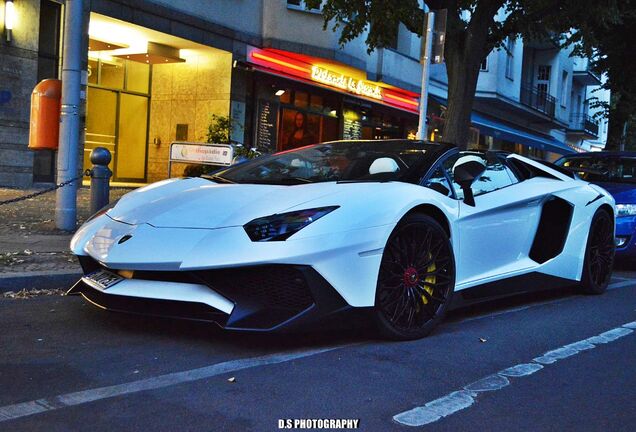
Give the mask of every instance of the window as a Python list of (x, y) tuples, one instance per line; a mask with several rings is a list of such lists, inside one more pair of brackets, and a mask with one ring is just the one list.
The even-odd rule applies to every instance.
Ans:
[(453, 195), (449, 184), (443, 169), (440, 165), (424, 183), (423, 186), (429, 188), (438, 192), (445, 196), (452, 197)]
[(321, 12), (321, 8), (307, 8), (304, 0), (287, 0), (287, 5), (288, 9), (292, 9), (304, 11), (314, 13), (319, 13)]
[(514, 60), (515, 40), (509, 37), (506, 44), (506, 67), (505, 76), (509, 79), (514, 80)]
[(551, 66), (549, 65), (539, 65), (538, 67), (537, 80), (540, 81), (548, 81), (550, 80), (551, 70)]
[(480, 67), (480, 71), (487, 72), (488, 70), (488, 57), (486, 57), (482, 62)]
[(469, 152), (463, 152), (449, 158), (443, 162), (443, 166), (452, 182), (452, 185), (458, 199), (464, 199), (464, 194), (459, 184), (455, 183), (453, 173), (453, 168), (458, 159), (464, 156), (476, 156), (482, 158), (486, 166), (484, 173), (473, 183), (472, 188), (474, 195), (478, 196), (504, 188), (513, 184), (518, 183), (518, 179), (508, 166), (494, 153), (481, 154)]
[(567, 103), (567, 96), (568, 78), (568, 74), (567, 70), (562, 72), (561, 94), (561, 100), (560, 102), (562, 107), (566, 107)]

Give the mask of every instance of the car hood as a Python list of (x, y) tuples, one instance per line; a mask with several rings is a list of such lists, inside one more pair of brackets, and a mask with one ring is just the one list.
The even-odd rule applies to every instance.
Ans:
[[(221, 184), (200, 178), (173, 179), (153, 184), (127, 194), (107, 214), (111, 219), (128, 224), (135, 225), (146, 223), (159, 228), (192, 228), (211, 229), (242, 225), (256, 218), (283, 212), (295, 208), (311, 208), (311, 201), (330, 195), (336, 195), (342, 191), (336, 183), (318, 183), (289, 186), (249, 184)], [(339, 205), (336, 201), (331, 205)]]
[(611, 194), (614, 198), (617, 204), (636, 204), (636, 184), (615, 183), (603, 182), (599, 182), (594, 184), (596, 184), (604, 189)]

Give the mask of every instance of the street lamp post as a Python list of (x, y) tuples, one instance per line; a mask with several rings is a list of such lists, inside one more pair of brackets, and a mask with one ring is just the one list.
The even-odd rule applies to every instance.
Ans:
[(424, 20), (424, 29), (422, 39), (422, 53), (421, 57), (422, 69), (421, 94), (419, 108), (419, 122), (417, 136), (417, 140), (425, 140), (427, 137), (427, 126), (426, 121), (428, 100), (429, 82), (433, 34), (433, 27), (435, 18), (435, 14), (432, 12), (426, 12)]
[[(59, 136), (59, 146), (57, 164), (57, 182), (61, 183), (72, 180), (79, 174), (79, 154), (81, 79), (81, 47), (83, 23), (83, 0), (66, 0), (65, 5), (64, 45), (62, 75), (62, 89)], [(76, 226), (77, 210), (77, 180), (57, 190), (55, 215), (57, 228), (68, 231), (74, 230)]]

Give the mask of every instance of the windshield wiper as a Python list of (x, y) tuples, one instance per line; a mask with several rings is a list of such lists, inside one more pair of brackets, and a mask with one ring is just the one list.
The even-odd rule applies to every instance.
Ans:
[(231, 184), (235, 184), (236, 182), (230, 180), (220, 176), (212, 174), (213, 175), (202, 175), (201, 177), (206, 179), (220, 183)]

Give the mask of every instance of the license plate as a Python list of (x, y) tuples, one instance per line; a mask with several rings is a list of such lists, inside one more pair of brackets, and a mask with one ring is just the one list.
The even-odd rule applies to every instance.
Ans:
[(85, 277), (100, 288), (105, 290), (111, 287), (119, 282), (124, 279), (124, 278), (114, 273), (104, 270), (98, 270), (92, 273), (91, 273)]

